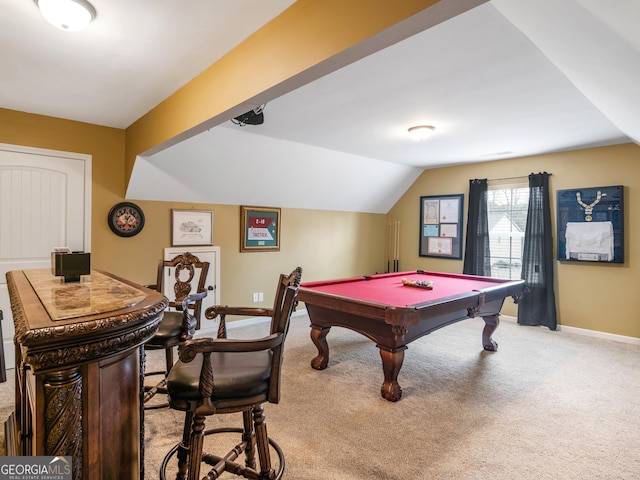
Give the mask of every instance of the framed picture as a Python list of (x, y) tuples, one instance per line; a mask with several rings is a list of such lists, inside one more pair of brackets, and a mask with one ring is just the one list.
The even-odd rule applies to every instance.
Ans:
[(624, 263), (624, 224), (623, 185), (562, 190), (557, 191), (557, 244), (558, 260), (566, 261)]
[(280, 251), (280, 208), (241, 206), (241, 241), (240, 252), (255, 251)]
[(206, 210), (182, 210), (172, 209), (172, 246), (185, 246), (208, 245), (213, 245), (213, 228), (214, 212)]
[(463, 194), (453, 194), (451, 195), (429, 196), (420, 196), (420, 226), (419, 255), (425, 257), (435, 257), (457, 259), (462, 259), (462, 236)]

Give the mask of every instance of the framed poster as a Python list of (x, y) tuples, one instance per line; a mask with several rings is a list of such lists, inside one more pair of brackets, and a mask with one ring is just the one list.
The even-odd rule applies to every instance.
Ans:
[(280, 251), (280, 208), (255, 207), (245, 206), (241, 206), (241, 241), (240, 252), (255, 251)]
[(623, 185), (613, 186), (597, 187), (563, 190), (557, 190), (557, 250), (558, 260), (566, 261), (624, 263), (624, 234)]
[(462, 259), (462, 236), (463, 194), (451, 194), (453, 195), (430, 196), (420, 196), (420, 226), (419, 255), (425, 257), (435, 257), (457, 259)]
[(214, 212), (202, 210), (182, 210), (172, 209), (172, 246), (213, 245), (213, 226)]

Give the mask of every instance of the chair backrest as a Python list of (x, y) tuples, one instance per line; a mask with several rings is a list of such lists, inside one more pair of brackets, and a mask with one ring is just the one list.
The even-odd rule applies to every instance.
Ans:
[(284, 347), (287, 334), (289, 329), (290, 319), (297, 302), (297, 296), (299, 288), (299, 280), (298, 284), (288, 285), (282, 289), (284, 290), (282, 301), (279, 305), (278, 312), (278, 316), (274, 315), (272, 324), (275, 324), (275, 329), (272, 333), (283, 335), (282, 341), (278, 346), (273, 349), (271, 374), (268, 401), (271, 403), (278, 403), (280, 398), (280, 381), (283, 361)]
[[(254, 310), (259, 310), (263, 314), (271, 314), (271, 330), (269, 335), (260, 338), (239, 340), (227, 339), (226, 334), (215, 339), (209, 338), (194, 339), (183, 344), (179, 351), (180, 360), (187, 363), (193, 360), (198, 353), (204, 354), (199, 376), (199, 390), (201, 398), (198, 408), (200, 412), (215, 412), (226, 399), (218, 400), (216, 407), (212, 402), (212, 395), (215, 389), (215, 376), (211, 361), (211, 353), (216, 352), (253, 352), (271, 350), (271, 371), (266, 399), (271, 403), (278, 403), (280, 398), (280, 381), (283, 359), (284, 345), (289, 328), (291, 316), (297, 303), (297, 297), (301, 280), (302, 269), (298, 267), (289, 275), (280, 275), (280, 281), (273, 309), (252, 309), (241, 307), (220, 307), (225, 313), (220, 313), (221, 318), (228, 313), (227, 309), (233, 310), (233, 314), (248, 315)], [(210, 306), (206, 313), (207, 318), (215, 318), (216, 314)], [(233, 409), (237, 408), (239, 399), (232, 399)], [(234, 362), (230, 360), (226, 363), (230, 366)], [(251, 396), (250, 400), (255, 402), (255, 397)], [(173, 400), (174, 405), (180, 403)], [(229, 408), (228, 404), (221, 408)]]
[[(281, 314), (285, 304), (285, 294), (289, 286), (296, 288), (301, 284), (302, 271), (302, 267), (297, 267), (288, 275), (280, 274), (279, 281), (276, 291), (273, 308), (272, 320), (270, 329), (271, 333), (276, 333), (280, 331), (278, 323), (282, 318)], [(298, 301), (294, 301), (292, 308), (295, 310)]]
[[(206, 291), (205, 285), (209, 267), (209, 262), (204, 261), (200, 261), (198, 257), (189, 252), (186, 252), (176, 256), (170, 260), (160, 260), (158, 266), (156, 289), (162, 292), (167, 278), (167, 269), (171, 268), (175, 268), (173, 275), (174, 284), (173, 291), (173, 298), (167, 294), (170, 300), (169, 307), (180, 308), (183, 299), (190, 294)], [(200, 326), (200, 319), (202, 308), (202, 302), (199, 300), (189, 305), (189, 308), (193, 310), (193, 315), (196, 319), (198, 329)]]

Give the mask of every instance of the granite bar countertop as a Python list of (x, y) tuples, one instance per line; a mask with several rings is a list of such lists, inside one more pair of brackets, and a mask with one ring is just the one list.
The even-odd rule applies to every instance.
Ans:
[(147, 297), (144, 292), (97, 271), (93, 271), (88, 275), (83, 275), (79, 282), (69, 282), (65, 283), (62, 277), (54, 276), (49, 269), (34, 269), (23, 271), (53, 321), (62, 320), (108, 312), (133, 306)]

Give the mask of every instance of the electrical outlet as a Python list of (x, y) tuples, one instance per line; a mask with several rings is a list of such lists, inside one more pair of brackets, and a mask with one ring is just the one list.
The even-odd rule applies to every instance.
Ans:
[(259, 301), (259, 294), (256, 292), (254, 292), (253, 295), (253, 302), (256, 303)]
[(258, 298), (260, 302), (264, 301), (264, 294), (263, 292), (259, 292), (258, 294)]

